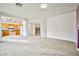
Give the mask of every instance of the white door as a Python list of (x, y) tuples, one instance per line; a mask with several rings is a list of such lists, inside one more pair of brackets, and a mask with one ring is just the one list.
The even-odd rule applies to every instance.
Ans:
[(35, 35), (35, 23), (31, 23), (30, 26), (30, 35)]

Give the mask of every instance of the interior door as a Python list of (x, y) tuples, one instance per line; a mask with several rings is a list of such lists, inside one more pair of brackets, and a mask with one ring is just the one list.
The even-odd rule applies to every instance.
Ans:
[(31, 23), (30, 26), (30, 35), (33, 35), (34, 37), (35, 33), (35, 23)]
[(77, 16), (76, 20), (76, 24), (77, 34), (77, 48), (79, 48), (79, 4), (76, 12), (76, 18)]

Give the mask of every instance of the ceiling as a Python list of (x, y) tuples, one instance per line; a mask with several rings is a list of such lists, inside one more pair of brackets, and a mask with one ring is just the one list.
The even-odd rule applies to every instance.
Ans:
[(74, 3), (48, 3), (48, 8), (46, 9), (41, 9), (40, 7), (41, 3), (24, 3), (22, 7), (19, 7), (17, 6), (13, 3), (0, 3), (0, 11), (3, 12), (7, 13), (18, 16), (30, 19), (35, 18), (45, 17), (58, 15), (66, 13), (71, 12), (76, 10), (78, 4)]

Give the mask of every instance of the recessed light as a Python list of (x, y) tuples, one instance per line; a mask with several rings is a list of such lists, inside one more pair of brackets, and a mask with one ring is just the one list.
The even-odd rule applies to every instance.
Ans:
[(41, 6), (39, 6), (43, 9), (45, 9), (49, 6), (46, 4), (41, 4)]

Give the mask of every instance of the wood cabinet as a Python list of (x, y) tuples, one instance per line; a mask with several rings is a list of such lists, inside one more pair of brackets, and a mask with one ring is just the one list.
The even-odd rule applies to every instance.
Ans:
[(20, 26), (22, 25), (18, 24), (13, 24), (3, 23), (2, 26), (2, 31), (3, 35), (2, 33), (3, 36), (14, 35), (20, 35)]
[(16, 35), (20, 35), (20, 30), (14, 30), (14, 31)]
[(3, 22), (2, 26), (3, 30), (8, 30), (9, 24), (4, 23), (6, 24), (4, 24)]
[(3, 36), (8, 36), (9, 35), (9, 31), (7, 30), (2, 30)]

